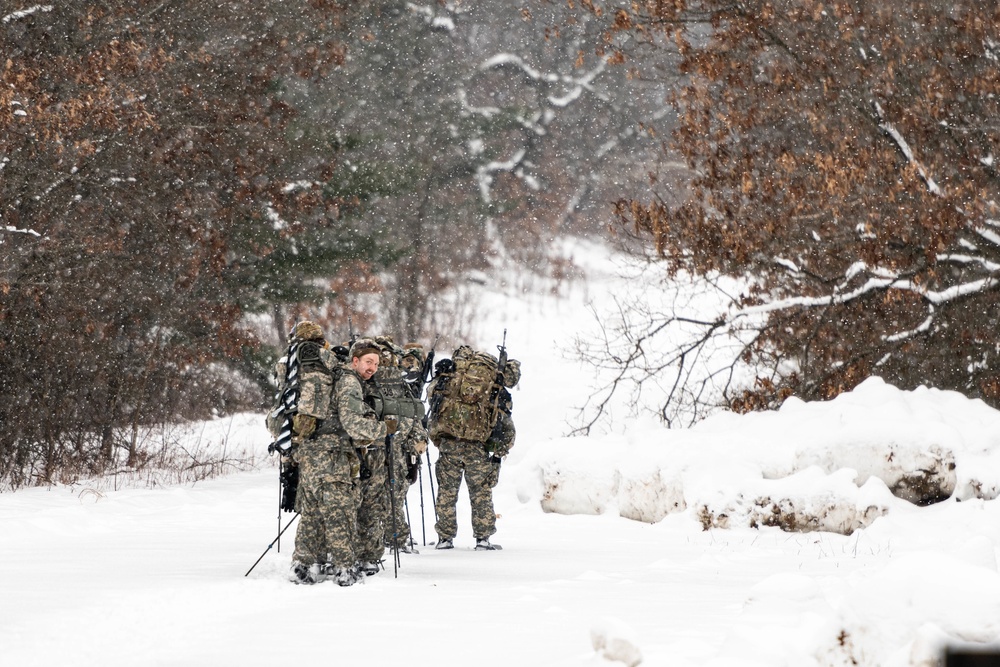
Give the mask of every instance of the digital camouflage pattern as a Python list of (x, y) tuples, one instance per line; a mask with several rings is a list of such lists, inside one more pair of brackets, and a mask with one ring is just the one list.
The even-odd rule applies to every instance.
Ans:
[(327, 419), (331, 412), (331, 400), (336, 364), (328, 365), (328, 360), (324, 360), (321, 350), (326, 349), (313, 342), (307, 342), (300, 345), (298, 354), (300, 367), (298, 414), (308, 415), (320, 419)]
[[(331, 563), (336, 567), (351, 567), (356, 560), (354, 550), (356, 534), (354, 478), (357, 461), (353, 450), (345, 446), (341, 438), (334, 433), (314, 434), (310, 437), (293, 439), (292, 457), (299, 469), (299, 482), (296, 499), (296, 509), (300, 514), (300, 523), (297, 529), (293, 560), (308, 567), (315, 563)], [(297, 417), (309, 417), (313, 423), (330, 422), (333, 418), (331, 398), (335, 373), (322, 359), (319, 344), (309, 343), (300, 347), (300, 392)]]
[(351, 440), (354, 447), (367, 447), (374, 444), (381, 446), (387, 434), (386, 425), (377, 419), (373, 410), (365, 401), (361, 378), (351, 368), (345, 368), (335, 388), (334, 401), (336, 410), (333, 417), (337, 419), (338, 427), (343, 430)]
[(346, 367), (335, 389), (334, 401), (337, 407), (338, 425), (349, 438), (352, 446), (360, 449), (359, 455), (372, 474), (371, 479), (358, 479), (357, 532), (356, 551), (358, 559), (364, 561), (379, 560), (384, 550), (382, 541), (384, 536), (382, 527), (386, 513), (382, 508), (373, 480), (380, 479), (384, 497), (385, 469), (384, 441), (387, 434), (386, 425), (377, 419), (374, 411), (365, 401), (365, 384), (356, 372)]
[(492, 433), (486, 443), (486, 450), (496, 457), (505, 457), (513, 446), (516, 438), (516, 430), (512, 419), (510, 413), (501, 410), (498, 416), (497, 422)]
[(437, 510), (438, 518), (435, 529), (440, 540), (453, 539), (457, 533), (457, 505), (459, 489), (464, 475), (470, 498), (473, 534), (476, 539), (486, 539), (496, 532), (496, 517), (491, 492), (499, 473), (499, 466), (492, 463), (483, 443), (443, 437), (434, 441), (440, 452), (436, 467), (436, 476), (438, 484)]
[(356, 494), (354, 484), (357, 466), (357, 456), (352, 450), (339, 448), (339, 438), (329, 435), (307, 440), (296, 447), (293, 456), (299, 467), (300, 477), (295, 508), (301, 515), (296, 534), (293, 560), (308, 566), (314, 563), (332, 563), (335, 568), (349, 568), (357, 561), (355, 547), (357, 533), (356, 518)]
[[(296, 509), (302, 514), (296, 536), (295, 560), (306, 565), (318, 562), (331, 562), (337, 569), (352, 567), (359, 556), (357, 510), (360, 463), (355, 449), (385, 438), (385, 425), (375, 420), (374, 415), (363, 400), (360, 378), (350, 369), (334, 366), (335, 372), (326, 363), (336, 364), (327, 356), (322, 368), (315, 365), (302, 374), (303, 391), (299, 407), (300, 412), (315, 417), (319, 425), (313, 435), (296, 443), (293, 456), (300, 468), (299, 494)], [(331, 399), (329, 385), (322, 376), (333, 382)], [(322, 387), (327, 387), (327, 397), (322, 396)]]
[(393, 478), (394, 482), (391, 486), (394, 492), (393, 502), (395, 503), (396, 515), (397, 537), (395, 545), (400, 547), (406, 544), (411, 534), (410, 527), (406, 518), (405, 503), (407, 494), (410, 484), (407, 478), (410, 458), (415, 457), (416, 465), (420, 466), (420, 458), (426, 450), (428, 438), (427, 432), (420, 420), (408, 418), (400, 418), (398, 430), (394, 437), (393, 448)]
[(371, 447), (362, 454), (365, 463), (372, 473), (368, 479), (362, 479), (360, 483), (360, 495), (357, 515), (358, 527), (357, 553), (360, 561), (380, 561), (385, 550), (386, 521), (390, 513), (387, 491), (387, 480), (386, 453), (383, 441)]
[[(436, 467), (438, 487), (436, 531), (440, 540), (453, 539), (457, 532), (456, 510), (459, 490), (463, 476), (469, 492), (474, 538), (485, 539), (496, 533), (496, 518), (491, 489), (498, 483), (501, 459), (514, 444), (516, 433), (511, 417), (512, 397), (506, 387), (514, 387), (520, 379), (520, 362), (509, 359), (502, 374), (498, 372), (499, 361), (491, 355), (462, 346), (453, 353), (454, 371), (440, 373), (433, 379), (429, 392), (432, 406), (430, 428), (430, 436), (441, 452)], [(489, 390), (484, 391), (482, 386), (474, 389), (460, 377), (477, 364), (482, 368), (477, 375), (489, 374)], [(474, 381), (485, 386), (485, 377)], [(456, 436), (455, 433), (466, 433), (466, 437)]]
[[(382, 349), (379, 368), (365, 388), (369, 393), (365, 399), (374, 404), (382, 419), (391, 416), (397, 419), (398, 427), (393, 439), (392, 452), (392, 476), (387, 475), (388, 488), (393, 497), (386, 498), (385, 531), (388, 544), (399, 546), (407, 545), (410, 535), (410, 529), (406, 518), (405, 501), (409, 484), (407, 480), (407, 463), (410, 456), (420, 454), (426, 449), (427, 433), (422, 423), (423, 403), (419, 397), (415, 397), (413, 384), (408, 382), (400, 365), (407, 354), (392, 345), (391, 337), (381, 336), (374, 339)], [(395, 524), (390, 516), (395, 506)], [(395, 538), (391, 532), (395, 525)]]

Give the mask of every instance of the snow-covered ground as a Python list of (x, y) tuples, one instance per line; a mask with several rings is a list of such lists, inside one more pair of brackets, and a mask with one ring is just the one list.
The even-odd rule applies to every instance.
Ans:
[[(53, 666), (334, 664), (501, 665), (839, 666), (932, 667), (946, 646), (983, 647), (1000, 645), (1000, 413), (953, 393), (925, 389), (904, 393), (875, 379), (824, 405), (790, 401), (777, 413), (715, 416), (688, 430), (666, 430), (649, 419), (622, 416), (601, 434), (563, 438), (593, 383), (589, 371), (566, 356), (569, 339), (593, 324), (587, 306), (603, 307), (612, 294), (629, 289), (595, 251), (580, 246), (577, 258), (599, 279), (565, 286), (559, 299), (511, 285), (490, 294), (477, 342), (484, 348), (497, 344), (506, 325), (510, 355), (522, 361), (523, 379), (514, 395), (518, 440), (496, 490), (500, 552), (473, 552), (467, 500), (463, 494), (456, 550), (404, 555), (397, 577), (390, 569), (354, 587), (292, 585), (286, 580), (295, 526), (244, 576), (278, 532), (277, 475), (271, 466), (188, 485), (116, 489), (106, 483), (0, 493), (0, 664)], [(198, 448), (225, 445), (228, 457), (264, 450), (268, 440), (261, 415), (239, 415), (192, 429)], [(435, 540), (427, 472), (409, 494), (411, 523), (418, 545)], [(936, 486), (952, 497), (924, 507), (896, 497), (927, 494), (906, 474), (916, 468), (937, 471)]]

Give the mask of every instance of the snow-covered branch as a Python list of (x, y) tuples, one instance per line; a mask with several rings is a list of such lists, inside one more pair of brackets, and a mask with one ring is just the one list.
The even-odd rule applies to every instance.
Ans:
[[(434, 30), (442, 30), (450, 33), (455, 31), (456, 26), (454, 20), (451, 16), (439, 14), (434, 8), (426, 5), (419, 5), (412, 3), (407, 3), (407, 7), (411, 13), (422, 17), (429, 26)], [(450, 14), (458, 14), (459, 10), (450, 4), (444, 8)]]
[(54, 9), (54, 5), (34, 5), (34, 6), (7, 14), (0, 18), (0, 22), (5, 23), (32, 15), (38, 12), (50, 12)]
[(30, 235), (41, 239), (42, 235), (40, 233), (32, 229), (23, 228), (17, 228), (9, 225), (3, 227), (2, 231), (10, 233), (16, 233)]
[(593, 80), (605, 69), (606, 63), (602, 60), (593, 68), (580, 77), (573, 77), (551, 73), (545, 73), (530, 66), (524, 59), (517, 55), (509, 53), (499, 53), (480, 64), (480, 71), (510, 67), (518, 70), (532, 81), (554, 84), (561, 83), (570, 86), (569, 90), (561, 96), (549, 95), (545, 98), (552, 107), (565, 108), (581, 96), (585, 90), (596, 94), (601, 99), (607, 98), (596, 92), (592, 85)]
[(892, 124), (885, 119), (883, 110), (880, 104), (874, 100), (873, 105), (879, 124), (879, 128), (892, 138), (908, 162), (915, 167), (931, 193), (937, 196), (942, 196), (943, 194), (936, 182), (927, 172), (921, 163), (917, 160), (913, 151), (906, 140)]
[(521, 149), (509, 160), (504, 162), (494, 161), (488, 163), (477, 168), (477, 178), (483, 202), (488, 204), (492, 202), (491, 189), (494, 174), (503, 171), (514, 173), (523, 177), (523, 173), (519, 169), (526, 154), (526, 149)]

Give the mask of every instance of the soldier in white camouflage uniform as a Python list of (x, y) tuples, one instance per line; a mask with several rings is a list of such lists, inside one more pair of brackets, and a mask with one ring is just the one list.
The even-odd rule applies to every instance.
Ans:
[[(301, 470), (296, 508), (301, 514), (293, 559), (292, 577), (299, 583), (316, 583), (330, 573), (338, 585), (349, 586), (362, 578), (356, 552), (357, 538), (357, 484), (360, 468), (357, 450), (384, 439), (387, 427), (376, 420), (364, 403), (359, 374), (368, 373), (368, 368), (359, 372), (360, 363), (353, 357), (349, 369), (338, 365), (334, 356), (326, 347), (317, 347), (317, 354), (300, 349), (300, 394), (297, 414), (292, 421), (296, 444), (293, 455)], [(376, 358), (371, 373), (378, 367)]]

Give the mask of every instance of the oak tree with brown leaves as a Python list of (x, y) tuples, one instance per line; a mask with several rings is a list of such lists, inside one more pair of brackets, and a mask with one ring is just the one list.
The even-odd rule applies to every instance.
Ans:
[(105, 470), (116, 462), (139, 466), (135, 432), (140, 425), (257, 405), (263, 396), (253, 381), (256, 334), (245, 317), (274, 303), (302, 298), (310, 275), (304, 260), (350, 256), (350, 244), (323, 245), (324, 235), (336, 235), (343, 212), (355, 205), (352, 197), (334, 196), (324, 186), (337, 166), (338, 152), (331, 143), (293, 133), (296, 111), (282, 91), (289, 83), (323, 77), (344, 61), (338, 36), (345, 11), (334, 2), (288, 3), (149, 2), (96, 2), (72, 0), (58, 4), (8, 3), (0, 20), (0, 419), (0, 487), (40, 483)]
[[(649, 240), (671, 276), (696, 275), (713, 281), (731, 277), (743, 287), (718, 311), (656, 313), (621, 345), (619, 371), (674, 378), (664, 416), (674, 415), (682, 402), (697, 418), (717, 400), (739, 411), (774, 406), (790, 395), (826, 400), (874, 375), (905, 389), (923, 384), (960, 391), (1000, 406), (1000, 281), (1000, 182), (996, 165), (1000, 144), (1000, 8), (991, 3), (944, 0), (643, 0), (590, 10), (614, 17), (608, 43), (617, 44), (624, 61), (641, 57), (636, 43), (677, 50), (681, 78), (672, 97), (680, 118), (670, 148), (687, 160), (690, 184), (682, 193), (663, 189), (653, 201), (620, 200), (616, 209), (624, 226)], [(690, 360), (719, 340), (739, 341), (738, 352), (694, 373)], [(666, 334), (682, 325), (697, 331), (680, 342)], [(751, 369), (751, 382), (739, 381), (741, 367)]]

